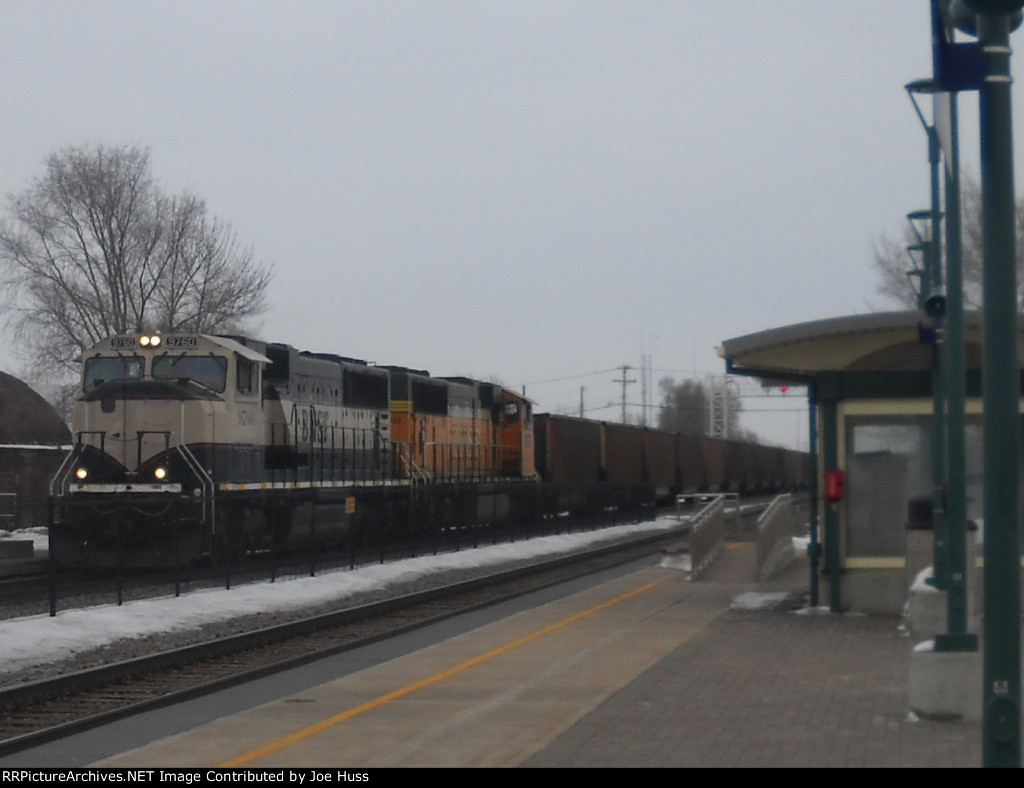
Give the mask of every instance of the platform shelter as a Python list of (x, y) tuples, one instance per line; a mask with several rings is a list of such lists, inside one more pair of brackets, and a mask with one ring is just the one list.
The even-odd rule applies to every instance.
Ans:
[[(908, 311), (855, 315), (781, 327), (727, 340), (718, 348), (730, 373), (808, 386), (815, 435), (817, 524), (820, 541), (820, 560), (815, 571), (820, 582), (822, 602), (836, 610), (899, 614), (905, 602), (914, 562), (907, 529), (913, 519), (911, 502), (932, 498), (935, 491), (932, 455), (933, 373), (936, 335), (922, 311)], [(969, 314), (965, 318), (967, 413), (966, 440), (968, 520), (982, 520), (981, 315)]]

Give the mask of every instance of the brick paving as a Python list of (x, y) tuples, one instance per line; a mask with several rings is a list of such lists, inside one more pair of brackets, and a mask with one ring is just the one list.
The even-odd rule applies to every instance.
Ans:
[[(784, 604), (772, 610), (724, 610), (715, 620), (524, 762), (522, 766), (601, 767), (974, 767), (982, 765), (980, 723), (920, 720), (908, 708), (910, 640), (903, 634), (898, 617), (795, 612)], [(699, 583), (736, 583), (738, 573), (749, 571), (747, 550), (725, 555), (724, 564)], [(790, 590), (796, 596), (807, 590), (807, 563), (798, 561), (782, 578), (764, 588)]]

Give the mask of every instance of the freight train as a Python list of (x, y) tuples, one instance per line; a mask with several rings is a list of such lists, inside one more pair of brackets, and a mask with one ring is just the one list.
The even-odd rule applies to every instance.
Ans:
[(52, 483), (51, 553), (65, 566), (179, 565), (217, 554), (234, 555), (285, 547), (300, 534), (348, 534), (378, 527), (400, 508), (405, 519), (543, 518), (555, 510), (620, 507), (685, 490), (768, 490), (801, 488), (807, 481), (806, 456), (785, 450), (684, 436), (621, 425), (533, 413), (530, 400), (498, 384), (462, 378), (441, 378), (407, 367), (373, 365), (361, 360), (241, 337), (194, 334), (114, 335), (83, 353), (81, 390), (73, 414), (74, 445)]

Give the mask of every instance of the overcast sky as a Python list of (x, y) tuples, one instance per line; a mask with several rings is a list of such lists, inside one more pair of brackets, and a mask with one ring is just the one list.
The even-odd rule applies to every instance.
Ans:
[[(871, 251), (878, 236), (902, 234), (905, 213), (926, 206), (929, 194), (926, 137), (902, 86), (931, 73), (928, 0), (365, 0), (0, 1), (0, 100), (5, 120), (0, 156), (0, 193), (15, 193), (40, 173), (45, 156), (69, 144), (135, 144), (150, 149), (155, 173), (169, 191), (197, 193), (277, 272), (269, 293), (270, 308), (253, 334), (300, 347), (524, 386), (542, 412), (577, 408), (582, 385), (589, 416), (617, 419), (622, 365), (640, 366), (642, 353), (650, 354), (653, 379), (724, 373), (714, 348), (723, 340), (770, 327), (880, 308)], [(773, 440), (791, 443), (803, 432), (796, 413), (765, 420), (753, 398), (745, 424)], [(965, 166), (977, 170), (977, 99), (970, 94), (961, 101)], [(641, 402), (639, 369), (629, 372), (628, 401)]]

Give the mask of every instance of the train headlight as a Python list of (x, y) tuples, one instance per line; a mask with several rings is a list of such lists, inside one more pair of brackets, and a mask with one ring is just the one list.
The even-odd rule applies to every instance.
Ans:
[(156, 467), (153, 472), (155, 478), (159, 481), (163, 481), (167, 476), (167, 469), (163, 467)]
[(158, 335), (153, 335), (151, 336), (143, 336), (139, 338), (139, 344), (143, 347), (148, 347), (155, 348), (160, 346), (161, 342), (161, 337)]
[(76, 478), (83, 482), (88, 476), (88, 471), (85, 467), (80, 467), (76, 469), (75, 474)]

